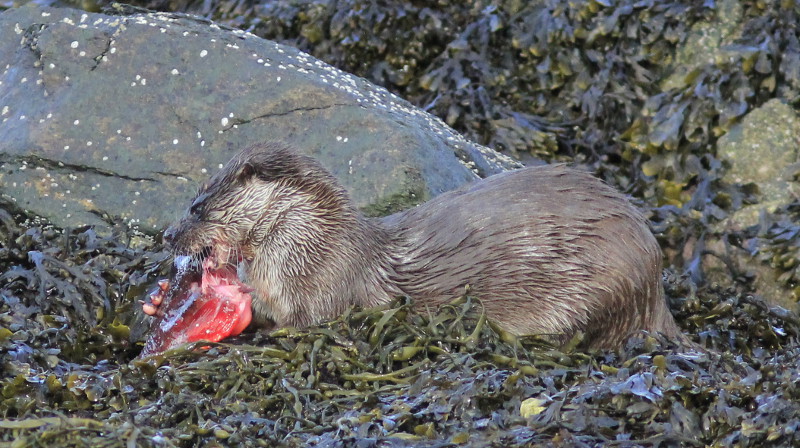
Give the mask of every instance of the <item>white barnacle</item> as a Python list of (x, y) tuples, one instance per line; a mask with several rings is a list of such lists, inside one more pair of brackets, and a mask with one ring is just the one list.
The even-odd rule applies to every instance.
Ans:
[(205, 49), (200, 52), (200, 56), (201, 58), (205, 57), (208, 53)]

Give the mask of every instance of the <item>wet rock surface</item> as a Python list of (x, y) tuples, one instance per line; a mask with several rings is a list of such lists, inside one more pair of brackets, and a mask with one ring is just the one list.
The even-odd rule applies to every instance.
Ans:
[[(751, 184), (757, 187), (758, 203), (743, 207), (721, 223), (718, 227), (739, 230), (750, 228), (766, 227), (771, 218), (766, 217), (778, 211), (787, 204), (791, 204), (798, 196), (798, 186), (795, 180), (799, 169), (798, 149), (800, 145), (800, 121), (795, 111), (781, 100), (773, 99), (749, 113), (719, 140), (719, 155), (730, 167), (726, 175), (730, 181), (742, 184)], [(759, 263), (758, 258), (754, 260), (752, 246), (733, 253), (739, 266), (745, 266), (753, 272), (755, 291), (772, 303), (795, 310), (798, 297), (794, 290), (793, 281), (780, 280), (781, 271), (774, 268), (784, 266), (784, 261), (776, 260), (772, 266)], [(709, 260), (707, 271), (715, 282), (720, 282), (722, 277), (727, 275), (727, 270), (719, 261)], [(712, 248), (720, 253), (724, 251), (721, 243)], [(769, 250), (765, 250), (759, 259), (769, 257)]]
[(731, 165), (727, 173), (731, 181), (743, 184), (752, 183), (758, 186), (760, 200), (758, 205), (747, 207), (737, 213), (736, 222), (743, 227), (757, 223), (759, 210), (775, 211), (776, 206), (787, 203), (798, 197), (798, 187), (794, 180), (799, 168), (798, 148), (800, 148), (800, 119), (794, 109), (777, 98), (752, 111), (721, 138), (718, 144), (720, 157)]
[(365, 80), (342, 72), (299, 51), (194, 17), (168, 13), (143, 13), (115, 16), (29, 5), (0, 14), (0, 140), (4, 141), (0, 157), (2, 194), (20, 207), (63, 227), (106, 223), (108, 217), (118, 216), (146, 231), (158, 231), (180, 214), (200, 184), (242, 147), (265, 140), (286, 141), (314, 156), (340, 178), (353, 195), (356, 204), (370, 214), (384, 214), (406, 208), (471, 180), (512, 167), (514, 163), (487, 148), (468, 142), (437, 119)]

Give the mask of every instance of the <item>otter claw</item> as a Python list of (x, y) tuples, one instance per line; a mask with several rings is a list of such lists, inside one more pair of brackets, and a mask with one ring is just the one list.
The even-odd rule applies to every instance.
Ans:
[(143, 303), (142, 308), (144, 313), (148, 315), (152, 316), (156, 314), (158, 310), (158, 308), (152, 304), (148, 303)]
[(165, 292), (169, 289), (170, 283), (169, 279), (159, 279), (157, 283), (160, 290), (164, 292)]
[(156, 314), (159, 307), (165, 298), (167, 290), (169, 289), (170, 283), (168, 279), (163, 279), (158, 281), (158, 286), (148, 293), (149, 302), (142, 302), (142, 308), (144, 313), (151, 316)]
[(161, 304), (163, 300), (164, 296), (164, 294), (159, 290), (157, 290), (150, 293), (149, 296), (150, 301), (153, 305), (157, 306)]

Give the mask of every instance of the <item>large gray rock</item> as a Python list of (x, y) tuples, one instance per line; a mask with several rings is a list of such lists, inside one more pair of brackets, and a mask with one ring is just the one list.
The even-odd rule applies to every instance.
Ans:
[(295, 49), (270, 42), (238, 30), (225, 29), (204, 20), (176, 14), (157, 13), (113, 16), (29, 5), (0, 13), (0, 193), (21, 207), (63, 226), (103, 223), (103, 215), (119, 216), (146, 231), (165, 227), (185, 208), (198, 186), (239, 149), (256, 141), (283, 140), (318, 158), (348, 187), (358, 206), (371, 214), (383, 214), (407, 207), (482, 176), (492, 174), (514, 166), (513, 162), (486, 148), (467, 141), (436, 118), (360, 78), (342, 72)]

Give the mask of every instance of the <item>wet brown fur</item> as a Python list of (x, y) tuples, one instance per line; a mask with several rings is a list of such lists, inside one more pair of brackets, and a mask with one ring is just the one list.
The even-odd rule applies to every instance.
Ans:
[(418, 306), (438, 306), (463, 294), (465, 286), (482, 301), (489, 318), (514, 334), (547, 334), (561, 343), (578, 331), (585, 331), (587, 347), (616, 347), (637, 330), (653, 331), (685, 341), (667, 308), (661, 284), (661, 253), (641, 214), (621, 194), (589, 174), (559, 165), (527, 168), (497, 175), (442, 195), (415, 208), (381, 219), (366, 219), (352, 206), (347, 193), (334, 178), (313, 159), (276, 144), (259, 144), (240, 152), (202, 188), (186, 215), (164, 234), (178, 253), (205, 255), (204, 248), (215, 247), (223, 256), (230, 247), (230, 263), (241, 259), (239, 276), (254, 288), (254, 315), (274, 321), (279, 326), (305, 326), (336, 317), (352, 304), (375, 307), (403, 294), (413, 298)]

